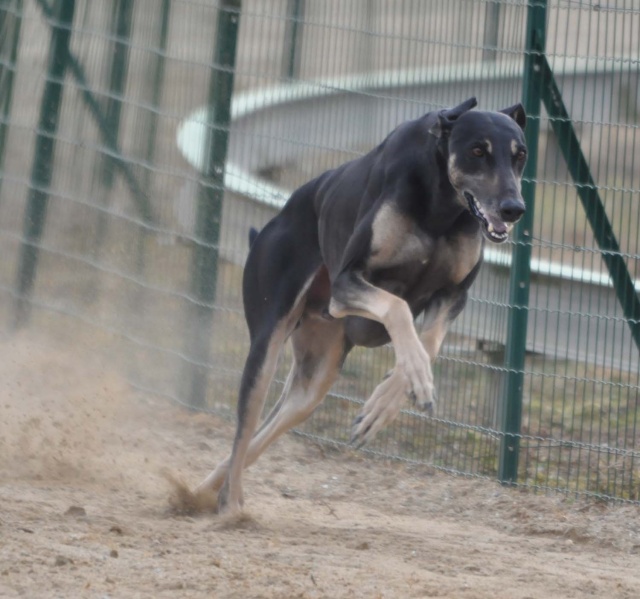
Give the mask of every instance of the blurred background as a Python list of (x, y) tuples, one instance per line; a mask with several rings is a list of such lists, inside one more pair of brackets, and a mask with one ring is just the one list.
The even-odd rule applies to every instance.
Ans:
[[(466, 309), (453, 326), (435, 366), (440, 402), (434, 418), (408, 410), (365, 451), (461, 474), (493, 478), (538, 489), (640, 501), (639, 380), (640, 310), (637, 279), (640, 209), (640, 0), (498, 0), (0, 0), (0, 329), (10, 336), (27, 329), (83, 346), (123, 372), (132, 387), (186, 406), (234, 418), (236, 393), (247, 347), (240, 286), (250, 227), (260, 228), (276, 213), (293, 189), (321, 172), (367, 152), (401, 122), (476, 96), (482, 109), (500, 109), (523, 101), (530, 116), (527, 131), (530, 158), (523, 188), (530, 211), (511, 242), (485, 249), (485, 264)], [(390, 348), (353, 352), (327, 400), (298, 433), (336, 446), (348, 443), (351, 419), (393, 362)], [(289, 363), (283, 359), (270, 401), (280, 393)]]

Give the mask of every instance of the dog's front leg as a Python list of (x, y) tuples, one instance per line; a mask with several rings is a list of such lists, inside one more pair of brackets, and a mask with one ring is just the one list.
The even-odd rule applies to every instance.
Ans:
[(359, 272), (347, 271), (338, 276), (334, 282), (329, 310), (332, 317), (339, 318), (351, 315), (364, 317), (383, 323), (393, 344), (396, 357), (396, 364), (391, 376), (378, 387), (371, 399), (380, 397), (375, 403), (399, 402), (404, 395), (412, 399), (419, 409), (429, 410), (434, 408), (436, 397), (429, 355), (420, 341), (413, 322), (413, 316), (408, 305), (403, 299), (367, 282)]
[(406, 379), (403, 373), (397, 369), (393, 369), (375, 389), (373, 393), (365, 403), (361, 411), (353, 422), (350, 442), (358, 448), (368, 443), (387, 425), (394, 421), (403, 407), (406, 400)]
[[(360, 447), (372, 440), (381, 429), (395, 419), (403, 407), (405, 387), (405, 377), (394, 369), (387, 374), (384, 379), (376, 388), (353, 423), (351, 441), (356, 447)], [(444, 309), (435, 310), (435, 314), (426, 314), (426, 329), (421, 336), (421, 341), (432, 363), (435, 360), (447, 331), (449, 306), (445, 304)], [(431, 403), (416, 406), (432, 413), (435, 403), (432, 396)]]

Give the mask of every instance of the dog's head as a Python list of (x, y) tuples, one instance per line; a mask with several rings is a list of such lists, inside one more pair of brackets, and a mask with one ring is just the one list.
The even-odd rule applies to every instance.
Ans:
[(500, 243), (505, 242), (513, 226), (525, 212), (525, 205), (521, 193), (521, 179), (527, 155), (523, 132), (526, 122), (525, 112), (521, 104), (496, 112), (471, 111), (476, 104), (475, 97), (456, 107), (440, 112), (436, 122), (430, 129), (430, 133), (438, 137), (440, 146), (445, 151), (449, 179), (459, 199), (480, 223), (485, 237), (492, 242)]

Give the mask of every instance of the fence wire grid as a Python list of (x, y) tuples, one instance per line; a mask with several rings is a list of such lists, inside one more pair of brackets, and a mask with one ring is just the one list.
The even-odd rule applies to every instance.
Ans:
[[(214, 3), (195, 0), (1, 0), (0, 5), (0, 314), (6, 331), (29, 326), (50, 333), (83, 330), (100, 353), (123, 371), (134, 387), (186, 405), (233, 417), (239, 379), (248, 344), (239, 289), (250, 227), (261, 228), (299, 184), (375, 146), (400, 122), (477, 95), (483, 109), (500, 109), (521, 101), (540, 108), (529, 115), (535, 135), (537, 169), (526, 177), (532, 222), (507, 245), (487, 248), (484, 265), (465, 310), (450, 331), (434, 369), (440, 402), (435, 417), (406, 410), (365, 451), (467, 475), (503, 479), (505, 452), (515, 451), (515, 485), (611, 499), (640, 502), (638, 269), (640, 216), (640, 1), (522, 0), (222, 0)], [(299, 432), (320, 441), (347, 445), (352, 418), (394, 361), (391, 348), (353, 351), (330, 395)], [(269, 399), (273, 402), (283, 387), (289, 356), (284, 357)]]

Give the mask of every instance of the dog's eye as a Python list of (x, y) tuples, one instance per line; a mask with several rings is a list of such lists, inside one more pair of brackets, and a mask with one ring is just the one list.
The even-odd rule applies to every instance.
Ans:
[(485, 154), (485, 150), (481, 147), (477, 146), (472, 149), (472, 154), (477, 157), (483, 157)]
[(516, 155), (516, 159), (519, 161), (521, 161), (525, 159), (527, 155), (527, 152), (524, 150), (520, 150)]

